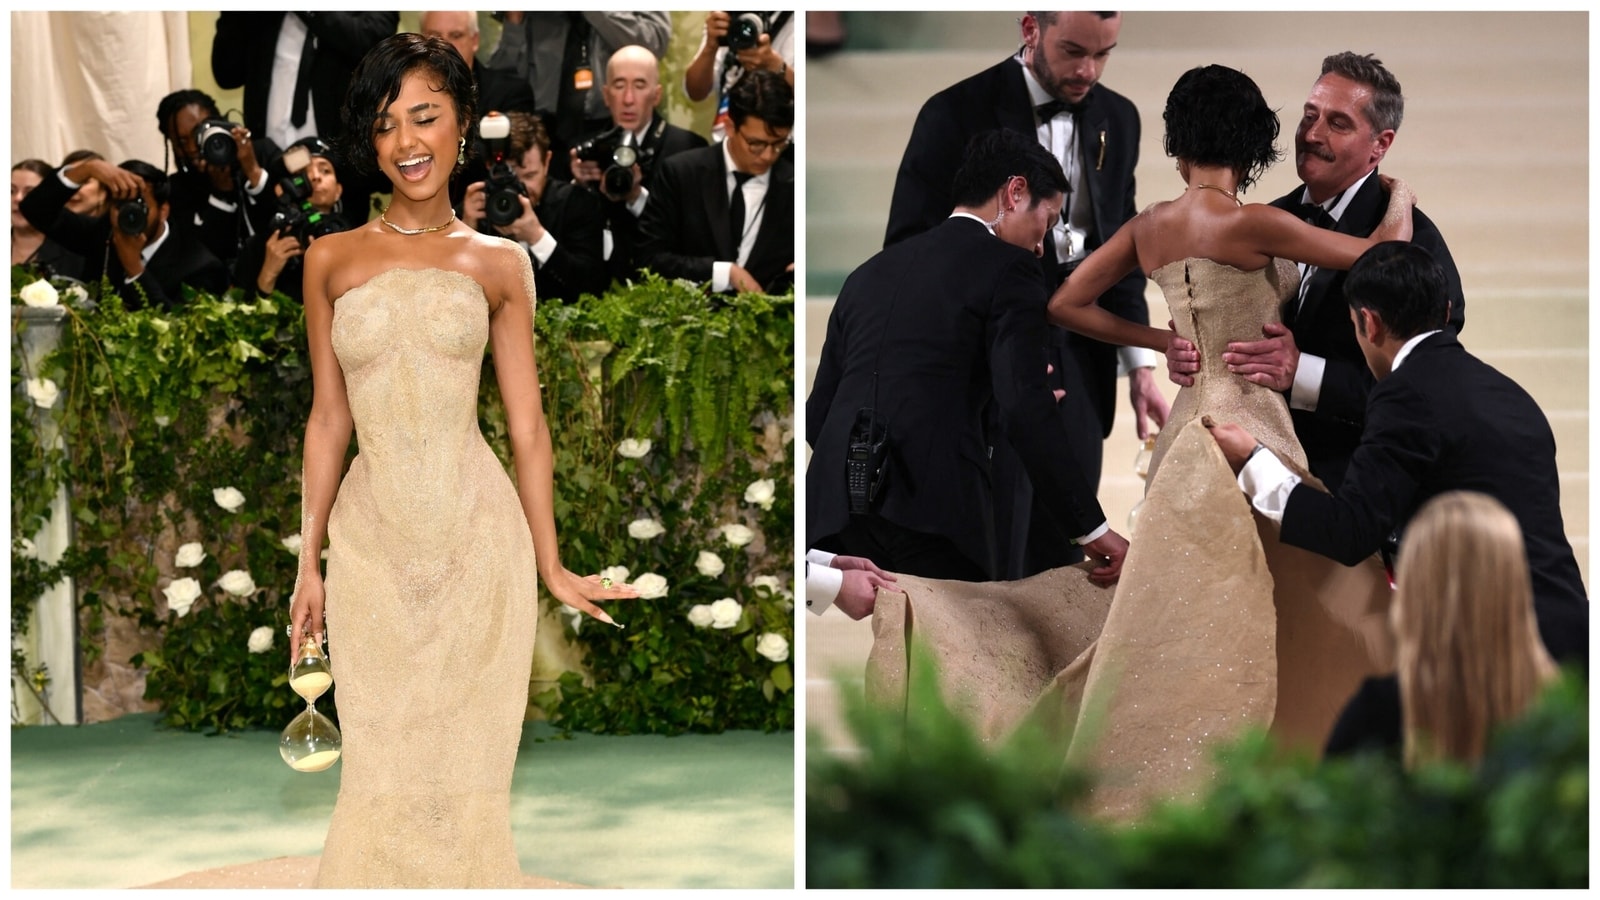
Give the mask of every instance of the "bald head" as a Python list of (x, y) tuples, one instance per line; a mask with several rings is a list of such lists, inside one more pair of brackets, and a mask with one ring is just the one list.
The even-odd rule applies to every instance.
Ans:
[(614, 123), (629, 131), (635, 131), (648, 124), (661, 98), (658, 60), (652, 52), (643, 46), (629, 45), (616, 50), (608, 61), (603, 96)]
[(470, 67), (479, 48), (479, 30), (476, 11), (429, 11), (421, 13), (419, 27), (424, 35), (441, 37), (454, 46)]

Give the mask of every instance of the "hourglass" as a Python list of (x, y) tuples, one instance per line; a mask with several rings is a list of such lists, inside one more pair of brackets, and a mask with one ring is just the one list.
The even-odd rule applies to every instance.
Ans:
[[(1149, 468), (1152, 460), (1157, 438), (1153, 435), (1144, 440), (1140, 449), (1136, 455), (1134, 463), (1135, 474), (1143, 481), (1148, 481)], [(1135, 529), (1143, 499), (1142, 496), (1129, 512), (1128, 527), (1130, 536)]]
[(307, 707), (289, 723), (280, 736), (280, 755), (289, 766), (300, 772), (316, 772), (325, 770), (334, 764), (341, 754), (342, 740), (339, 730), (324, 716), (316, 711), (315, 702), (333, 683), (327, 660), (313, 635), (307, 634), (291, 668), (289, 684), (294, 691), (307, 701)]

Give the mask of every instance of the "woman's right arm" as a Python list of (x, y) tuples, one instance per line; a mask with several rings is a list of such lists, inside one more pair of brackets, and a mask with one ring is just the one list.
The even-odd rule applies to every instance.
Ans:
[(1359, 238), (1311, 225), (1285, 210), (1255, 203), (1244, 208), (1244, 238), (1258, 251), (1267, 255), (1336, 270), (1348, 270), (1360, 255), (1378, 243), (1395, 240), (1410, 241), (1413, 232), (1412, 211), (1416, 197), (1402, 180), (1385, 178), (1385, 185), (1390, 191), (1388, 208), (1378, 227), (1367, 238)]
[(323, 633), (324, 595), (320, 562), (322, 548), (327, 535), (327, 521), (336, 495), (353, 426), (343, 375), (331, 343), (333, 304), (328, 295), (328, 282), (336, 237), (330, 236), (313, 242), (304, 257), (304, 303), (314, 394), (303, 446), (303, 462), (301, 548), (294, 597), (291, 606), (291, 655), (297, 652), (304, 635)]

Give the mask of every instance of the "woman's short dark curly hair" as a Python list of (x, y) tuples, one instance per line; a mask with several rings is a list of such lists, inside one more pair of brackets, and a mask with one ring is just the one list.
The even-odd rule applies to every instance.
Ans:
[(1166, 130), (1164, 144), (1166, 155), (1195, 164), (1229, 167), (1239, 174), (1238, 192), (1243, 192), (1284, 155), (1276, 146), (1280, 125), (1277, 113), (1268, 107), (1256, 83), (1242, 72), (1216, 64), (1185, 71), (1168, 95), (1163, 116)]
[(398, 98), (405, 76), (424, 70), (438, 81), (434, 87), (450, 95), (456, 107), (458, 118), (470, 152), (475, 139), (476, 86), (470, 69), (454, 47), (441, 38), (412, 33), (399, 33), (384, 39), (364, 56), (353, 73), (342, 110), (344, 133), (341, 143), (341, 158), (360, 174), (372, 174), (378, 169), (373, 140), (373, 130), (378, 114)]

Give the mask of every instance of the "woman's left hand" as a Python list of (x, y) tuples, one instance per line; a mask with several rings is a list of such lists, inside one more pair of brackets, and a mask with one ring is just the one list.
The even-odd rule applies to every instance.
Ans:
[(546, 588), (554, 598), (565, 605), (579, 610), (607, 624), (616, 625), (615, 621), (591, 601), (602, 600), (633, 599), (639, 596), (638, 591), (630, 585), (607, 585), (599, 575), (579, 576), (562, 567), (555, 575), (544, 579)]

